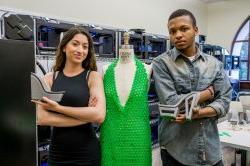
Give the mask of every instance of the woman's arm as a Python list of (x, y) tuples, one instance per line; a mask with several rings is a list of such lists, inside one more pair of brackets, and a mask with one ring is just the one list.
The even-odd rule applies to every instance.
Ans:
[(105, 99), (104, 92), (103, 81), (99, 73), (92, 71), (89, 76), (89, 80), (88, 82), (90, 93), (90, 98), (94, 98), (96, 100), (96, 104), (94, 106), (84, 107), (72, 107), (59, 105), (58, 103), (51, 100), (45, 97), (43, 97), (44, 102), (37, 101), (35, 102), (42, 106), (45, 110), (50, 110), (68, 116), (78, 119), (85, 122), (94, 122), (101, 123), (104, 121), (106, 108), (105, 105)]
[[(41, 106), (42, 105), (37, 104), (36, 110), (37, 116), (37, 124), (40, 125), (47, 126), (64, 127), (78, 126), (79, 125), (85, 124), (87, 123), (78, 119), (60, 114), (54, 112), (48, 111)], [(50, 88), (51, 90), (53, 73), (52, 72), (45, 75), (44, 79), (49, 88)], [(38, 102), (34, 101), (32, 102), (36, 103)]]
[(42, 107), (38, 105), (37, 106), (37, 124), (42, 126), (46, 126), (63, 127), (69, 127), (76, 126), (84, 124), (86, 124), (86, 122), (81, 121), (78, 119), (67, 116), (53, 112), (42, 109)]

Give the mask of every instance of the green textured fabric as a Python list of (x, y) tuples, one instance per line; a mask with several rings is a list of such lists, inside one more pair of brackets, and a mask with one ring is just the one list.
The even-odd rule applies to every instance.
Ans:
[(106, 117), (104, 122), (101, 127), (101, 132), (100, 139), (101, 143), (102, 161), (102, 166), (151, 166), (152, 161), (151, 148), (151, 137), (149, 117), (148, 104), (147, 100), (148, 80), (146, 71), (144, 66), (142, 62), (135, 58), (136, 66), (136, 71), (131, 90), (126, 104), (122, 106), (119, 100), (115, 82), (115, 78), (114, 69), (118, 61), (113, 62), (108, 68), (104, 76), (104, 86), (106, 98)]

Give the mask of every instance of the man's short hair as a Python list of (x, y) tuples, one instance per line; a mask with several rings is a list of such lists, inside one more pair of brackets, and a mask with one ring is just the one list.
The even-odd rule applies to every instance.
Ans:
[(168, 20), (168, 22), (173, 19), (177, 17), (184, 16), (189, 16), (191, 19), (194, 27), (196, 27), (196, 20), (193, 14), (189, 11), (185, 9), (179, 9), (175, 11), (170, 15), (170, 16)]

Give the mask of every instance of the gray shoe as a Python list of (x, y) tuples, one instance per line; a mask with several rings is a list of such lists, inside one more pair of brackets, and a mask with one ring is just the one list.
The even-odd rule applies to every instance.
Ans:
[(198, 102), (200, 97), (198, 92), (192, 92), (190, 93), (185, 95), (179, 100), (177, 104), (173, 105), (169, 105), (159, 104), (160, 117), (161, 116), (175, 119), (178, 115), (180, 113), (185, 113), (186, 117), (186, 119), (191, 120), (192, 118), (193, 109), (198, 106)]
[(54, 92), (50, 91), (44, 80), (42, 79), (34, 73), (31, 73), (31, 99), (34, 100), (40, 100), (43, 98), (41, 97), (46, 97), (52, 100), (57, 102), (61, 101), (62, 98), (65, 92), (66, 91)]

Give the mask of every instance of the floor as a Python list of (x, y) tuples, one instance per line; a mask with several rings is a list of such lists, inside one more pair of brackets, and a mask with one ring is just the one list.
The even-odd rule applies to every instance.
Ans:
[[(230, 147), (222, 147), (223, 158), (224, 166), (231, 166), (232, 163), (234, 163), (234, 149)], [(160, 155), (160, 149), (158, 148), (154, 148), (152, 152), (152, 166), (162, 166)], [(238, 153), (236, 156), (236, 165), (234, 166), (241, 166), (240, 163), (240, 156)]]
[[(224, 146), (223, 148), (222, 146), (223, 159), (224, 165), (227, 166), (231, 166), (231, 164), (235, 163), (235, 149), (230, 147)], [(241, 158), (240, 154), (236, 154), (236, 165), (233, 166), (241, 166), (241, 161), (240, 157)]]

